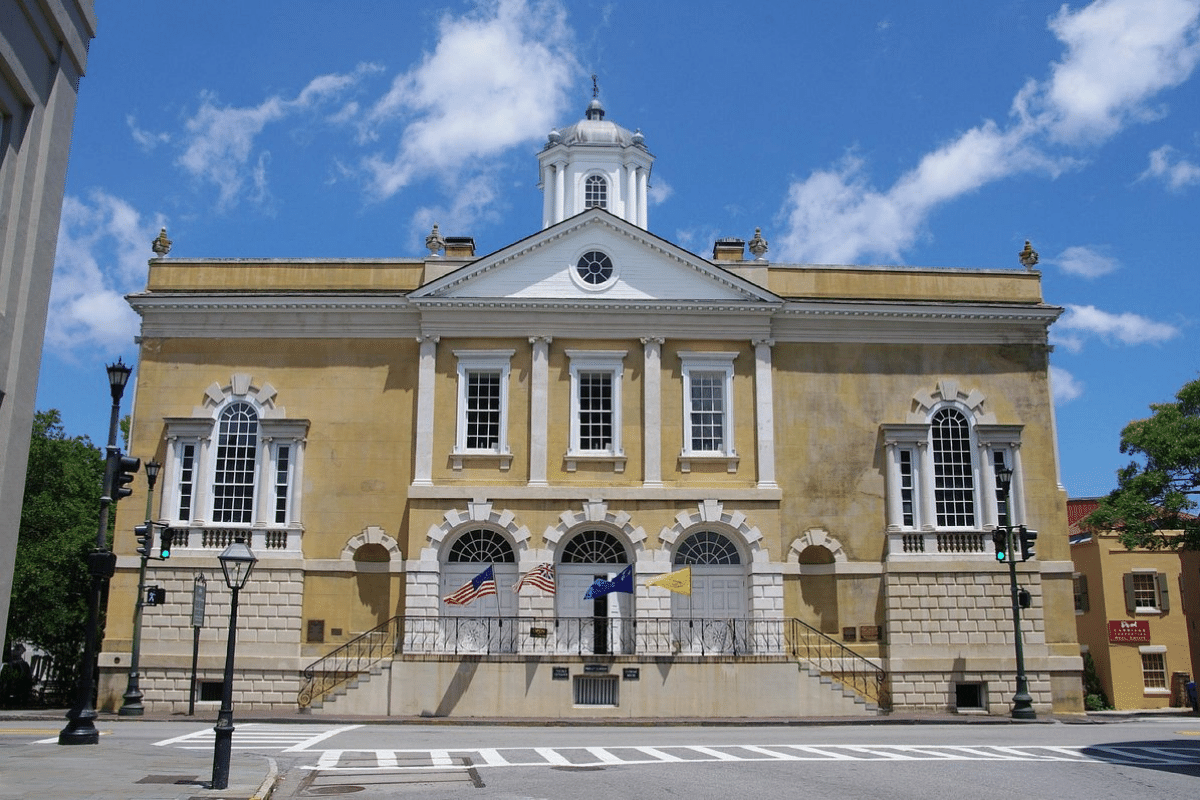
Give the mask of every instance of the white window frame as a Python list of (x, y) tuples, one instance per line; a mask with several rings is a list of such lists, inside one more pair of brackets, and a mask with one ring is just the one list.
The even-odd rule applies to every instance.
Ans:
[[(1132, 568), (1123, 578), (1127, 585), (1126, 592), (1133, 597), (1134, 602), (1131, 609), (1127, 598), (1127, 610), (1137, 615), (1160, 615), (1169, 610), (1169, 591), (1167, 575), (1152, 568)], [(1146, 605), (1138, 602), (1139, 590), (1137, 586), (1138, 578), (1151, 583), (1153, 588), (1153, 605)], [(1142, 589), (1143, 595), (1147, 591)]]
[[(728, 473), (736, 473), (739, 460), (734, 443), (734, 409), (733, 396), (734, 360), (738, 357), (738, 352), (704, 352), (682, 351), (678, 353), (681, 362), (682, 382), (682, 417), (683, 437), (682, 450), (679, 460), (681, 472), (689, 473), (694, 462), (716, 461), (725, 462)], [(721, 448), (713, 450), (700, 450), (692, 448), (693, 440), (692, 418), (693, 412), (692, 383), (694, 374), (716, 373), (722, 377), (721, 385), (723, 409), (722, 418)]]
[[(206, 547), (204, 530), (247, 531), (251, 548), (301, 552), (301, 536), (286, 532), (302, 533), (301, 492), (305, 443), (309, 424), (307, 420), (285, 419), (271, 416), (270, 410), (244, 394), (226, 397), (211, 408), (211, 417), (164, 418), (167, 438), (159, 521), (182, 532), (174, 548), (182, 553)], [(225, 408), (236, 402), (248, 402), (258, 415), (258, 436), (254, 469), (254, 499), (250, 522), (218, 522), (213, 519), (214, 498), (213, 493), (220, 421)], [(192, 447), (190, 508), (187, 520), (180, 513), (185, 452)], [(278, 521), (279, 452), (287, 447), (286, 490), (283, 506), (284, 521)], [(224, 538), (214, 537), (212, 546), (224, 547)]]
[[(628, 351), (566, 350), (570, 363), (570, 433), (569, 448), (565, 458), (567, 472), (575, 472), (580, 461), (594, 461), (611, 463), (615, 472), (623, 472), (626, 460), (622, 445), (622, 405), (623, 361)], [(610, 373), (612, 384), (612, 401), (611, 419), (612, 433), (610, 447), (602, 450), (585, 450), (580, 447), (581, 432), (580, 377), (583, 373)]]
[[(1167, 649), (1165, 645), (1146, 645), (1139, 647), (1139, 652), (1143, 682), (1143, 691), (1145, 695), (1169, 695), (1171, 690), (1170, 683), (1170, 675), (1167, 665), (1166, 657)], [(1151, 686), (1147, 679), (1151, 673), (1147, 669), (1147, 656), (1155, 657), (1161, 667), (1162, 686)], [(1154, 672), (1158, 672), (1157, 668)]]
[[(927, 560), (933, 558), (962, 558), (993, 559), (995, 554), (989, 532), (1003, 523), (996, 483), (997, 454), (1002, 454), (1004, 464), (1013, 471), (1008, 500), (1008, 523), (1015, 526), (1024, 523), (1023, 478), (1020, 456), (1022, 425), (998, 425), (988, 417), (983, 423), (973, 410), (954, 401), (940, 401), (924, 407), (918, 416), (910, 414), (908, 422), (882, 425), (885, 454), (887, 530), (889, 537), (888, 558), (892, 560)], [(932, 427), (933, 417), (944, 408), (956, 409), (967, 420), (973, 488), (974, 526), (939, 526), (937, 516)], [(903, 464), (907, 457), (908, 477), (906, 482)], [(906, 514), (906, 495), (911, 500)]]
[[(456, 441), (451, 457), (452, 469), (462, 470), (465, 462), (478, 459), (498, 459), (500, 468), (505, 471), (511, 467), (512, 455), (508, 439), (509, 399), (509, 380), (511, 372), (511, 360), (516, 350), (453, 350), (457, 363), (458, 388), (457, 393), (457, 424)], [(499, 428), (497, 446), (489, 448), (467, 448), (467, 423), (469, 376), (473, 373), (500, 373), (500, 391)]]

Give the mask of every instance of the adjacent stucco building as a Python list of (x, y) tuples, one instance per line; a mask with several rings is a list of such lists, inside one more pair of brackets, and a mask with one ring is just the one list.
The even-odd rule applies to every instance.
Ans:
[[(168, 603), (146, 609), (141, 682), (149, 707), (185, 707), (192, 640), (190, 595), (195, 574), (207, 574), (208, 615), (199, 650), (203, 699), (220, 678), (229, 601), (215, 557), (236, 536), (245, 534), (260, 559), (239, 607), (237, 703), (328, 712), (478, 716), (796, 716), (958, 708), (1006, 714), (1013, 689), (1013, 644), (1007, 566), (995, 563), (990, 532), (1000, 519), (995, 468), (1013, 469), (1012, 520), (1044, 532), (1038, 560), (1020, 565), (1021, 580), (1034, 596), (1023, 629), (1034, 707), (1044, 712), (1082, 709), (1064, 493), (1058, 482), (1046, 332), (1061, 310), (1043, 302), (1039, 274), (1028, 269), (937, 269), (773, 264), (763, 235), (717, 241), (710, 256), (693, 253), (649, 231), (646, 195), (654, 159), (642, 135), (613, 124), (594, 99), (582, 121), (551, 133), (538, 158), (544, 202), (541, 230), (480, 257), (472, 240), (430, 233), (427, 258), (357, 260), (153, 258), (145, 291), (128, 298), (143, 320), (131, 453), (164, 463), (154, 515), (175, 534), (173, 556), (150, 566), (150, 581), (167, 589)], [(118, 573), (113, 582), (102, 662), (102, 705), (116, 706), (125, 683), (137, 570), (131, 527), (141, 519), (144, 485), (117, 514)], [(499, 591), (461, 607), (440, 600), (491, 565)], [(587, 586), (632, 566), (634, 591), (585, 600)], [(511, 589), (520, 575), (553, 564), (557, 591)], [(645, 581), (690, 566), (692, 594), (673, 593)]]
[(86, 67), (88, 46), (95, 33), (96, 23), (92, 0), (6, 0), (0, 19), (0, 642), (4, 641), (38, 379), (77, 94)]

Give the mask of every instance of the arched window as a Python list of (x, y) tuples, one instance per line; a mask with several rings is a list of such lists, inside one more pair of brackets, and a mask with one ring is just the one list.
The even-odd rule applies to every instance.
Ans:
[(448, 556), (448, 563), (515, 563), (515, 556), (512, 546), (504, 536), (496, 531), (485, 529), (473, 529), (459, 536), (451, 547)]
[(688, 536), (676, 551), (674, 561), (675, 565), (741, 565), (740, 554), (731, 540), (723, 534), (711, 531), (701, 531)]
[(213, 484), (213, 520), (217, 522), (250, 524), (253, 520), (259, 426), (258, 414), (250, 403), (236, 401), (224, 409), (219, 417), (215, 469)]
[(600, 530), (587, 530), (578, 534), (569, 541), (563, 551), (562, 560), (563, 564), (624, 564), (629, 562), (625, 548), (613, 534)]
[(962, 413), (952, 408), (943, 408), (935, 413), (931, 420), (931, 441), (934, 475), (934, 496), (938, 527), (975, 527), (975, 498), (974, 473), (969, 425)]
[(585, 180), (584, 195), (584, 208), (598, 207), (603, 209), (607, 209), (607, 194), (608, 184), (604, 177), (597, 175), (591, 175)]

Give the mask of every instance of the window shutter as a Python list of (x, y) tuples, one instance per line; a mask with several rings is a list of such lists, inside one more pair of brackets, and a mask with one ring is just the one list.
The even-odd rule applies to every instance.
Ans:
[(1088, 591), (1087, 576), (1085, 575), (1080, 575), (1078, 579), (1079, 583), (1080, 606), (1079, 611), (1086, 612), (1090, 610)]
[(1131, 615), (1135, 613), (1136, 608), (1136, 604), (1133, 585), (1133, 576), (1130, 572), (1122, 576), (1123, 578), (1125, 601), (1127, 612)]
[(1158, 606), (1161, 611), (1169, 611), (1169, 603), (1167, 575), (1159, 572), (1156, 576), (1158, 591)]

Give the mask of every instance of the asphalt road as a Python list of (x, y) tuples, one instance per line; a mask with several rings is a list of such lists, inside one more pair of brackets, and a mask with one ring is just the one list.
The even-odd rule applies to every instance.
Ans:
[[(563, 798), (752, 797), (857, 798), (1088, 798), (1195, 798), (1200, 791), (1200, 717), (1174, 715), (1170, 718), (1134, 719), (1098, 724), (1076, 723), (855, 724), (839, 725), (566, 727), (325, 723), (239, 723), (234, 735), (235, 763), (273, 762), (280, 776), (275, 800), (351, 795), (357, 798)], [(181, 773), (205, 773), (213, 755), (211, 723), (143, 720), (115, 722), (93, 754), (128, 762), (153, 758), (157, 771), (170, 767)], [(0, 735), (0, 766), (20, 770), (20, 749), (56, 746), (27, 737)], [(0, 723), (0, 732), (18, 727), (21, 723)]]

